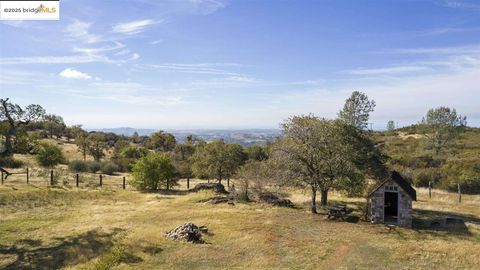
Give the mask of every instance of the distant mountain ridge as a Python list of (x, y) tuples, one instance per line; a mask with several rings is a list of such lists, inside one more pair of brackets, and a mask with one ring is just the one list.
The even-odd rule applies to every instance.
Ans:
[[(179, 142), (184, 141), (188, 135), (194, 135), (206, 141), (211, 141), (219, 139), (223, 139), (228, 142), (237, 143), (246, 146), (260, 144), (264, 144), (278, 137), (281, 133), (281, 131), (277, 129), (166, 129), (165, 131), (173, 134)], [(126, 127), (122, 127), (118, 128), (85, 129), (88, 131), (110, 132), (118, 135), (131, 136), (136, 132), (141, 136), (148, 136), (161, 129), (141, 129)]]

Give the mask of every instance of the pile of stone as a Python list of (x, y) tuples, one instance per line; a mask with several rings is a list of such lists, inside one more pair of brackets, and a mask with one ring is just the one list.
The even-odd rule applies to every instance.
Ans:
[(277, 194), (270, 192), (263, 192), (259, 194), (258, 195), (258, 199), (261, 201), (272, 205), (275, 206), (286, 207), (293, 208), (296, 206), (288, 199), (284, 199), (280, 198)]
[(165, 237), (173, 240), (177, 240), (190, 242), (197, 243), (203, 243), (202, 236), (202, 232), (207, 232), (208, 228), (205, 226), (201, 226), (199, 227), (192, 223), (185, 223), (185, 224), (178, 226), (172, 230), (168, 232), (165, 233)]
[(196, 192), (203, 190), (211, 190), (218, 193), (228, 193), (223, 185), (219, 183), (199, 183), (192, 189), (189, 191)]

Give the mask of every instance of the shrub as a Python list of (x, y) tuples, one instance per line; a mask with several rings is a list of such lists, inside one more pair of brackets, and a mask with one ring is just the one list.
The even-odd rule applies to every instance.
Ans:
[(440, 182), (442, 178), (442, 173), (440, 169), (436, 168), (424, 168), (422, 169), (416, 169), (414, 172), (413, 180), (413, 184), (418, 187), (428, 187), (430, 181), (431, 182), (435, 185)]
[(23, 162), (19, 160), (15, 159), (12, 157), (0, 157), (0, 167), (9, 168), (19, 168), (23, 166)]
[(103, 162), (101, 165), (101, 172), (105, 174), (110, 175), (114, 174), (114, 173), (119, 171), (119, 166), (116, 164), (110, 161), (106, 161), (108, 162)]
[(88, 162), (88, 171), (92, 172), (90, 173), (95, 173), (101, 169), (101, 163), (96, 161), (90, 161), (92, 162)]
[(133, 181), (130, 183), (139, 190), (156, 190), (160, 188), (164, 188), (168, 189), (172, 186), (177, 184), (175, 177), (176, 170), (169, 157), (162, 153), (151, 153), (146, 156), (140, 159), (136, 162), (132, 170), (133, 172)]
[(457, 185), (460, 184), (463, 193), (474, 194), (480, 194), (480, 164), (479, 159), (474, 157), (475, 158), (449, 160), (443, 167), (443, 173), (445, 177), (444, 181), (442, 181), (441, 186), (443, 188), (452, 191), (457, 191)]
[(39, 164), (44, 167), (52, 167), (56, 165), (65, 161), (65, 158), (60, 148), (56, 145), (50, 143), (42, 142), (37, 145), (37, 150), (36, 148), (37, 155), (36, 159)]
[(74, 160), (69, 163), (69, 169), (74, 172), (85, 172), (89, 171), (89, 166), (88, 162), (81, 160)]

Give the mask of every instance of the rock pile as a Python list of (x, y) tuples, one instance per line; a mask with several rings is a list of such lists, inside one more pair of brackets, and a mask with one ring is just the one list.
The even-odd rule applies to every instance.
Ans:
[(293, 203), (290, 200), (286, 199), (281, 199), (277, 194), (270, 192), (263, 192), (258, 195), (258, 199), (263, 202), (270, 204), (274, 206), (286, 207), (293, 208), (295, 207)]
[(201, 232), (207, 232), (208, 228), (204, 226), (199, 227), (192, 223), (185, 223), (185, 224), (178, 226), (172, 230), (166, 233), (165, 232), (165, 237), (174, 240), (179, 240), (196, 243), (203, 243), (202, 236)]
[(203, 190), (212, 190), (218, 193), (227, 193), (226, 189), (225, 188), (222, 184), (218, 183), (199, 183), (192, 189), (189, 191), (197, 192)]

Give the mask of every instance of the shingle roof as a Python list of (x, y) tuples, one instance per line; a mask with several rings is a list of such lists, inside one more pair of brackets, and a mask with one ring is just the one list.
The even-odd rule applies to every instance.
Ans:
[(416, 201), (416, 191), (397, 171), (393, 171), (390, 178), (381, 183), (378, 187), (373, 190), (368, 196), (369, 197), (387, 182), (390, 180), (392, 180), (398, 184), (412, 199)]

